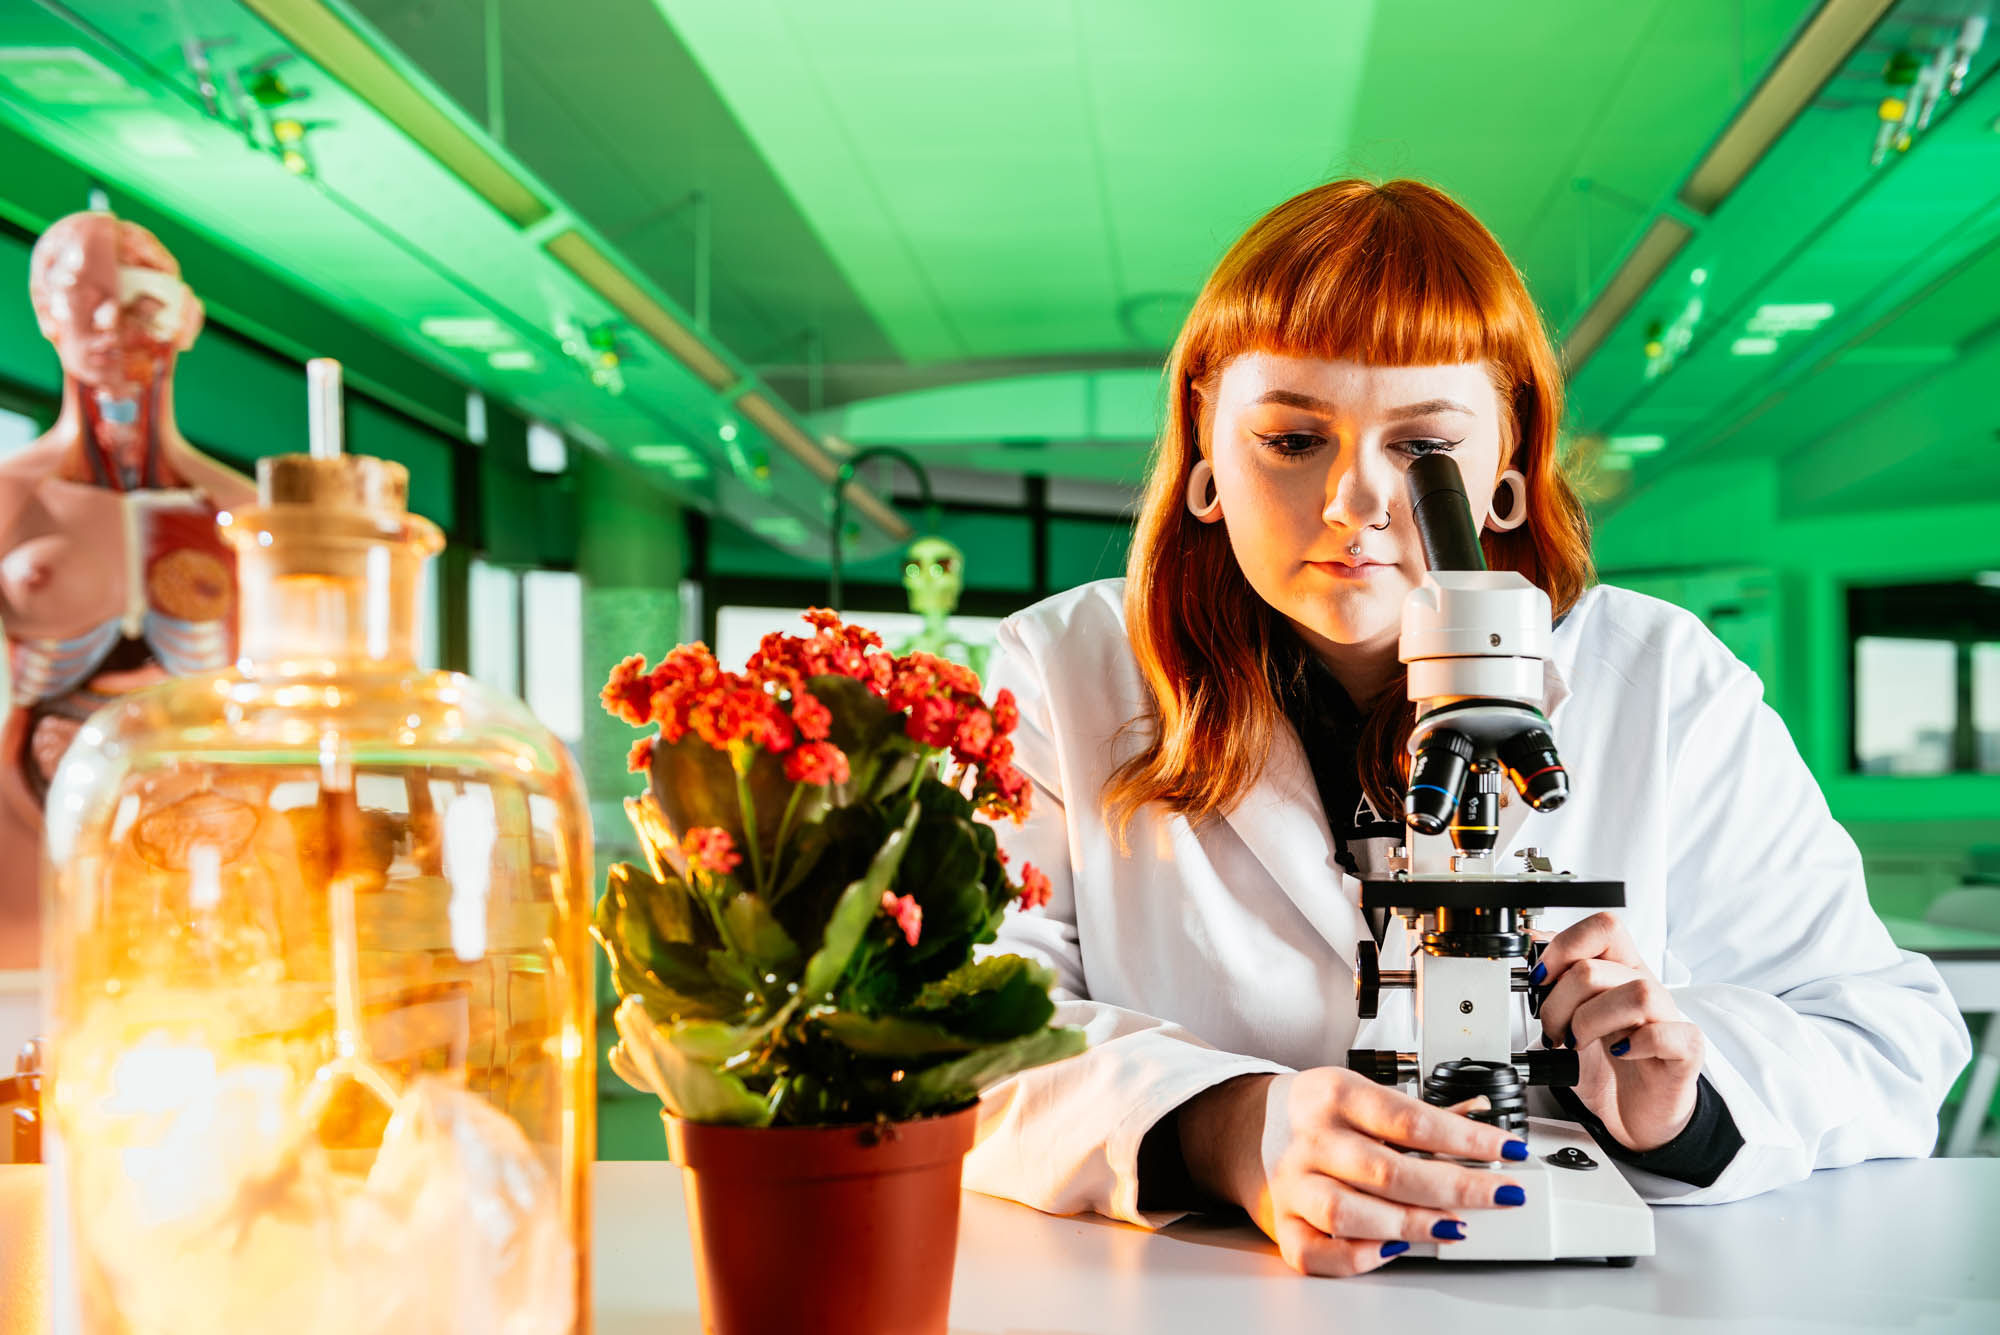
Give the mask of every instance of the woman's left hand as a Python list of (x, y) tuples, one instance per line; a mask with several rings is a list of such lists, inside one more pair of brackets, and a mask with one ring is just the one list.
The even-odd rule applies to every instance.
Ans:
[(1579, 1054), (1580, 1077), (1575, 1093), (1621, 1145), (1644, 1152), (1669, 1142), (1685, 1128), (1694, 1111), (1704, 1048), (1701, 1030), (1681, 1016), (1667, 988), (1650, 971), (1625, 927), (1609, 913), (1598, 913), (1563, 930), (1541, 950), (1537, 976), (1548, 988), (1539, 1010), (1547, 1046), (1572, 1045)]

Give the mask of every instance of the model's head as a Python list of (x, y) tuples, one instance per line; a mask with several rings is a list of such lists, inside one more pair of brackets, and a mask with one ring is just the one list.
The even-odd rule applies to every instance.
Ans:
[(203, 308), (180, 278), (178, 262), (149, 230), (104, 212), (83, 212), (61, 218), (44, 232), (31, 252), (29, 294), (41, 332), (54, 345), (66, 373), (83, 385), (122, 398), (156, 383), (176, 354), (191, 347), (203, 323)]
[[(1404, 596), (1425, 574), (1403, 478), (1412, 459), (1445, 450), (1459, 463), (1491, 567), (1517, 570), (1545, 589), (1560, 614), (1589, 582), (1587, 524), (1555, 458), (1562, 394), (1556, 358), (1523, 282), (1488, 230), (1446, 194), (1417, 182), (1344, 180), (1308, 190), (1267, 213), (1227, 252), (1198, 297), (1168, 362), (1166, 412), (1129, 559), (1128, 619), (1135, 650), (1159, 704), (1164, 758), (1150, 760), (1152, 793), (1132, 786), (1126, 796), (1164, 799), (1188, 813), (1222, 810), (1249, 784), (1278, 716), (1267, 687), (1270, 651), (1284, 622), (1317, 651), (1393, 654)], [(1525, 520), (1504, 533), (1488, 526), (1496, 510), (1503, 521)], [(1508, 468), (1524, 481), (1497, 489)], [(1193, 476), (1205, 460), (1213, 483)]]

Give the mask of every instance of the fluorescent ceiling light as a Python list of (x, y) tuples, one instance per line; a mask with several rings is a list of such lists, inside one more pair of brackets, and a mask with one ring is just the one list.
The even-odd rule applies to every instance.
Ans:
[(0, 82), (11, 83), (23, 97), (42, 104), (81, 106), (135, 105), (148, 101), (147, 95), (88, 52), (75, 47), (0, 46)]
[(1984, 571), (1977, 574), (1975, 578), (1976, 584), (1982, 587), (2000, 589), (2000, 571)]
[(676, 443), (642, 444), (631, 448), (630, 455), (635, 461), (652, 464), (670, 464), (698, 460), (698, 456), (685, 445)]
[(424, 79), (370, 29), (364, 38), (349, 6), (341, 5), (338, 13), (322, 0), (242, 0), (246, 7), (255, 12), (311, 61), (361, 97), (511, 221), (525, 228), (549, 215), (551, 209), (452, 115), (424, 93)]
[(1739, 337), (1731, 345), (1732, 354), (1738, 356), (1765, 356), (1775, 353), (1779, 345), (1778, 338), (1766, 336)]
[(1609, 437), (1607, 443), (1609, 450), (1628, 455), (1657, 453), (1665, 448), (1667, 441), (1663, 435), (1653, 434), (1644, 435), (1622, 435)]
[[(1693, 171), (1679, 193), (1680, 202), (1704, 214), (1713, 213), (1868, 34), (1896, 0), (1825, 0)], [(1572, 372), (1584, 364), (1671, 261), (1692, 232), (1686, 224), (1662, 215), (1653, 224), (1572, 328), (1562, 350)]]
[(1835, 313), (1835, 308), (1830, 302), (1808, 303), (1777, 303), (1761, 305), (1747, 322), (1747, 329), (1754, 333), (1784, 333), (1810, 331), (1826, 321)]
[(496, 370), (531, 371), (538, 369), (540, 360), (531, 352), (524, 349), (509, 349), (490, 352), (487, 358), (489, 366)]
[(418, 327), (423, 336), (448, 347), (475, 349), (493, 349), (512, 344), (515, 340), (512, 333), (491, 317), (467, 317), (441, 316), (421, 318)]
[[(760, 393), (752, 392), (737, 399), (737, 410), (823, 480), (831, 484), (841, 466)], [(873, 494), (850, 482), (845, 491), (846, 503), (857, 512), (865, 515), (898, 542), (908, 541), (915, 533), (894, 510)]]
[(1826, 0), (1705, 155), (1680, 191), (1680, 200), (1703, 213), (1713, 213), (1865, 38), (1896, 0)]
[(1649, 286), (1665, 270), (1692, 235), (1692, 229), (1677, 219), (1662, 216), (1655, 219), (1634, 249), (1577, 322), (1564, 343), (1563, 351), (1571, 371), (1583, 365)]
[(547, 241), (545, 249), (587, 285), (593, 288), (633, 324), (680, 361), (713, 390), (724, 390), (735, 384), (740, 377), (699, 335), (688, 329), (640, 287), (622, 267), (579, 232), (568, 229)]

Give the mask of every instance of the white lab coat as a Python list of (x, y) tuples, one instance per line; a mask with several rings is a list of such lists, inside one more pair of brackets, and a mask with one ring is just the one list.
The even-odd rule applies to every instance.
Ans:
[[(1626, 1169), (1646, 1199), (1686, 1203), (1730, 1201), (1865, 1158), (1928, 1154), (1942, 1097), (1971, 1051), (1967, 1031), (1932, 963), (1895, 947), (1867, 901), (1861, 862), (1750, 672), (1691, 613), (1651, 598), (1603, 585), (1588, 591), (1557, 630), (1546, 672), (1553, 729), (1573, 787), (1559, 811), (1537, 816), (1516, 799), (1503, 810), (1501, 853), (1539, 846), (1560, 871), (1626, 882), (1622, 919), (1652, 968), (1707, 1039), (1703, 1071), (1727, 1104), (1745, 1144), (1724, 1173), (1706, 1189)], [(1359, 1022), (1353, 997), (1354, 946), (1367, 932), (1355, 880), (1342, 872), (1302, 746), (1284, 729), (1261, 780), (1227, 817), (1195, 825), (1150, 805), (1130, 827), (1131, 856), (1119, 856), (1099, 797), (1108, 774), (1141, 743), (1119, 726), (1145, 712), (1146, 692), (1125, 632), (1122, 580), (1104, 580), (1052, 597), (1003, 623), (986, 685), (1019, 699), (1016, 761), (1033, 783), (1033, 810), (1022, 826), (999, 826), (1002, 849), (1049, 874), (1052, 895), (1044, 911), (1010, 912), (994, 948), (1042, 958), (1058, 975), (1058, 1021), (1085, 1027), (1090, 1047), (1080, 1056), (1012, 1078), (987, 1093), (965, 1185), (1058, 1214), (1091, 1211), (1155, 1227), (1175, 1216), (1138, 1211), (1136, 1159), (1142, 1137), (1163, 1115), (1204, 1089), (1240, 1074), (1343, 1064), (1348, 1048), (1414, 1048), (1409, 991), (1384, 991), (1378, 1019)], [(1557, 931), (1590, 911), (1553, 909), (1539, 925)], [(1384, 964), (1409, 949), (1393, 919)], [(1520, 1005), (1516, 1050), (1539, 1034)]]

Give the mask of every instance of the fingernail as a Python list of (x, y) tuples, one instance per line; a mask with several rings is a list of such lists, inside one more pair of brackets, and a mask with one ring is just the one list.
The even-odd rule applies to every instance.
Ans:
[(1609, 1051), (1612, 1056), (1621, 1056), (1626, 1055), (1630, 1048), (1630, 1041), (1622, 1039), (1609, 1047)]
[(1453, 1220), (1442, 1220), (1434, 1224), (1431, 1231), (1433, 1237), (1442, 1240), (1464, 1240), (1463, 1221)]
[(1547, 965), (1538, 962), (1530, 974), (1531, 982), (1538, 985), (1544, 983), (1547, 977)]
[(1525, 1193), (1522, 1187), (1510, 1184), (1499, 1187), (1495, 1194), (1495, 1204), (1501, 1206), (1520, 1206), (1525, 1204)]
[(1525, 1161), (1529, 1156), (1529, 1148), (1526, 1142), (1522, 1140), (1510, 1140), (1503, 1145), (1503, 1158), (1513, 1161)]
[(1392, 1241), (1383, 1244), (1380, 1254), (1384, 1258), (1395, 1257), (1409, 1250), (1410, 1244), (1405, 1241)]

